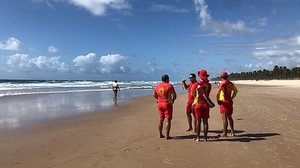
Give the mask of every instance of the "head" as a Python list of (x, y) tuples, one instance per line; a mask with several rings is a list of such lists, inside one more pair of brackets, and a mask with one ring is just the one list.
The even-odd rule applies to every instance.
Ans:
[(117, 80), (113, 81), (116, 83), (117, 83)]
[(165, 82), (169, 82), (169, 76), (167, 74), (163, 74), (165, 75), (162, 75), (162, 81)]
[(221, 75), (221, 78), (226, 80), (228, 77), (228, 75), (226, 71), (222, 71), (220, 77)]
[(198, 72), (198, 76), (203, 80), (204, 78), (204, 80), (208, 78), (210, 76), (206, 73), (208, 72), (204, 69), (203, 69), (199, 71)]
[(194, 73), (190, 73), (192, 74), (189, 74), (189, 78), (191, 82), (195, 82), (196, 80), (196, 75)]

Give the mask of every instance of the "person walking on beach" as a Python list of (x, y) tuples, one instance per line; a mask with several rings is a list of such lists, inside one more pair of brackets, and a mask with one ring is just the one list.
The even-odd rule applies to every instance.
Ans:
[(115, 80), (112, 86), (112, 91), (113, 89), (114, 96), (113, 100), (116, 101), (117, 99), (117, 95), (119, 90), (120, 92), (120, 88), (117, 80)]
[[(187, 131), (191, 131), (193, 130), (192, 123), (192, 117), (193, 109), (192, 105), (194, 101), (194, 96), (192, 94), (194, 93), (198, 86), (198, 83), (196, 79), (196, 75), (192, 73), (189, 76), (190, 83), (188, 84), (186, 84), (186, 80), (183, 80), (182, 83), (183, 88), (187, 89), (188, 91), (188, 98), (186, 108), (186, 112), (188, 123), (188, 129), (185, 130)], [(196, 132), (196, 123), (194, 120), (194, 132)]]
[[(171, 139), (170, 135), (171, 123), (173, 112), (173, 104), (177, 96), (174, 88), (172, 84), (169, 83), (169, 76), (165, 74), (163, 75), (162, 76), (162, 82), (158, 84), (157, 85), (154, 90), (154, 96), (157, 100), (158, 113), (159, 119), (159, 126), (158, 124), (159, 134), (160, 138), (165, 138), (166, 140)], [(162, 132), (163, 128), (164, 119), (166, 119), (166, 136), (164, 136)]]
[(224, 130), (222, 134), (221, 133), (221, 137), (227, 137), (227, 133), (228, 121), (231, 129), (231, 135), (234, 136), (235, 136), (234, 127), (234, 123), (232, 118), (233, 110), (233, 100), (237, 94), (238, 91), (234, 84), (228, 80), (228, 76), (227, 72), (222, 71), (221, 74), (222, 81), (219, 86), (218, 88), (217, 95), (216, 94), (217, 101), (220, 106), (220, 113), (222, 114), (223, 126)]

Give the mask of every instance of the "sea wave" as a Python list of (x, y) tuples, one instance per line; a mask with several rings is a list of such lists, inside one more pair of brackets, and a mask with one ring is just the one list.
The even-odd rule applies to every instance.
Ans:
[[(44, 94), (60, 93), (79, 92), (102, 91), (107, 91), (111, 89), (113, 81), (89, 81), (85, 80), (81, 81), (61, 81), (48, 80), (50, 81), (40, 80), (0, 80), (0, 97), (11, 96), (23, 95)], [(119, 84), (121, 89), (153, 89), (160, 81), (120, 81)], [(173, 84), (177, 84), (177, 82), (170, 82)]]

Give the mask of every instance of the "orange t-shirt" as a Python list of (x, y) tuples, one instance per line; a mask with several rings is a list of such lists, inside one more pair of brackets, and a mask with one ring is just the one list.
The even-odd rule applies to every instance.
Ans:
[(172, 84), (164, 82), (161, 83), (160, 83), (155, 87), (154, 91), (158, 96), (158, 103), (165, 103), (172, 104), (172, 100), (173, 100), (172, 96), (172, 93), (176, 92), (175, 91), (175, 90)]

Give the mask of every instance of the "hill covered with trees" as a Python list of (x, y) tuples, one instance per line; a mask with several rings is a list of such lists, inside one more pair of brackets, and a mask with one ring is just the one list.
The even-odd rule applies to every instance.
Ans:
[[(273, 69), (274, 70), (266, 70), (266, 69), (250, 72), (233, 73), (229, 74), (229, 79), (232, 80), (263, 80), (282, 79), (300, 79), (300, 67), (295, 67), (290, 69), (284, 66), (279, 66), (275, 65)], [(213, 81), (217, 81), (222, 79), (219, 77), (211, 79)]]

